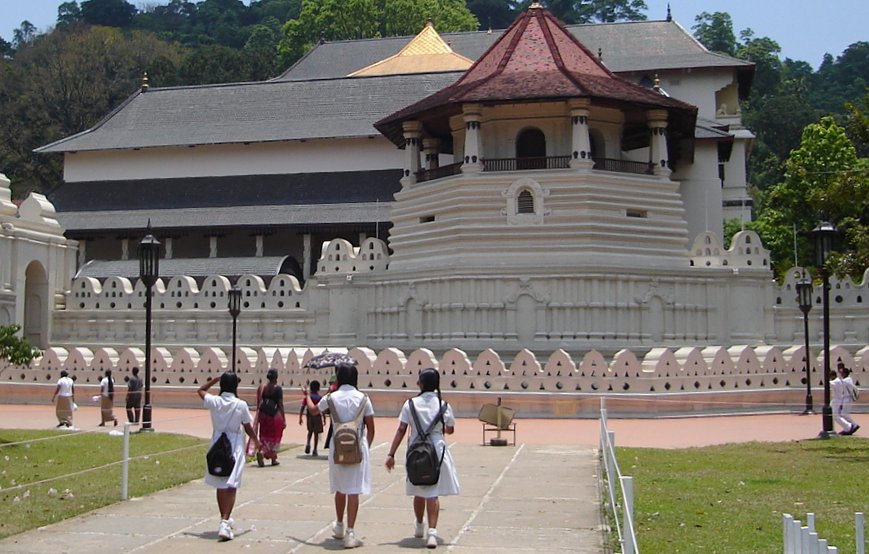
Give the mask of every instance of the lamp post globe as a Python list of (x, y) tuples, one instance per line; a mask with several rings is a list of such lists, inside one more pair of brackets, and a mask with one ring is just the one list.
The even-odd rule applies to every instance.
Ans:
[(837, 234), (837, 229), (832, 223), (824, 221), (818, 224), (811, 232), (815, 245), (816, 264), (822, 276), (823, 339), (824, 403), (822, 415), (822, 430), (818, 437), (827, 438), (833, 434), (833, 423), (830, 393), (830, 339), (829, 316), (829, 272), (825, 266), (832, 251), (833, 242)]
[(231, 371), (236, 373), (236, 348), (237, 326), (237, 319), (241, 311), (241, 303), (242, 291), (236, 284), (228, 292), (228, 310), (232, 318), (232, 340), (231, 363)]
[(152, 288), (159, 277), (159, 265), (160, 243), (151, 233), (150, 220), (147, 235), (138, 243), (137, 252), (139, 263), (139, 276), (146, 289), (145, 308), (145, 368), (144, 401), (142, 412), (142, 431), (153, 431), (152, 424), (152, 412), (150, 391), (151, 379), (150, 373), (151, 349), (152, 297)]
[(799, 307), (803, 315), (805, 350), (806, 393), (805, 408), (802, 415), (813, 414), (813, 400), (811, 390), (811, 383), (812, 377), (811, 373), (812, 367), (810, 351), (810, 344), (808, 320), (808, 315), (812, 307), (813, 288), (811, 279), (804, 273), (801, 279), (796, 283), (797, 299)]

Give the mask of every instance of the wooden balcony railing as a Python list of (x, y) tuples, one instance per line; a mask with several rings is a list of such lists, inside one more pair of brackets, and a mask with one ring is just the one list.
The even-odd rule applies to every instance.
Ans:
[(625, 160), (602, 158), (595, 158), (593, 169), (605, 171), (626, 173), (651, 175), (653, 172), (653, 164), (646, 162), (640, 162)]
[(552, 169), (565, 169), (569, 167), (570, 156), (556, 156), (552, 157), (536, 157), (514, 158), (502, 158), (498, 159), (488, 158), (482, 160), (484, 171), (506, 171), (529, 170)]
[(422, 182), (441, 178), (461, 173), (462, 162), (451, 164), (432, 169), (422, 169), (416, 173), (417, 178), (417, 182)]
[[(490, 172), (506, 172), (524, 170), (534, 170), (565, 169), (569, 168), (570, 156), (554, 156), (550, 157), (502, 158), (487, 158), (482, 160), (483, 171)], [(597, 170), (645, 175), (652, 175), (654, 167), (652, 163), (606, 158), (595, 158), (593, 168)], [(441, 178), (461, 173), (462, 162), (460, 162), (428, 170), (423, 169), (417, 172), (417, 181), (422, 182)]]

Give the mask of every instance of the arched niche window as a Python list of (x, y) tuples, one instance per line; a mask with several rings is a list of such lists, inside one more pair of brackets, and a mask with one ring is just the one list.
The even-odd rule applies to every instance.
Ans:
[(534, 198), (532, 193), (529, 189), (524, 189), (517, 195), (517, 214), (534, 214)]
[(544, 201), (550, 192), (539, 185), (534, 179), (522, 178), (512, 183), (502, 194), (506, 201), (506, 206), (501, 213), (506, 216), (508, 224), (519, 225), (538, 225), (543, 224), (546, 213), (544, 209)]
[(546, 139), (544, 133), (539, 129), (533, 127), (522, 130), (517, 137), (516, 142), (516, 147), (517, 169), (544, 169), (546, 166)]

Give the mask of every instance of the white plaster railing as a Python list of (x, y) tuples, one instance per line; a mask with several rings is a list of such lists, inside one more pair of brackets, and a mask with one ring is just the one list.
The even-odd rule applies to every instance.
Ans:
[(608, 430), (607, 423), (606, 397), (601, 397), (600, 402), (600, 455), (603, 468), (602, 476), (607, 494), (606, 503), (616, 527), (616, 536), (619, 542), (622, 554), (639, 554), (633, 518), (634, 507), (632, 477), (622, 475), (616, 458), (615, 447), (615, 433)]
[[(808, 512), (805, 526), (798, 520), (794, 519), (791, 514), (783, 514), (784, 554), (836, 554), (840, 551), (837, 547), (828, 545), (828, 541), (819, 537), (815, 527), (815, 514)], [(858, 511), (855, 515), (855, 532), (856, 554), (865, 554), (864, 523), (864, 514)]]

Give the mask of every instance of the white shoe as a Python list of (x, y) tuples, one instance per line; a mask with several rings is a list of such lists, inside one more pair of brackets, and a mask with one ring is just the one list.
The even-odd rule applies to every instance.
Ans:
[(225, 520), (221, 520), (218, 532), (218, 540), (223, 541), (228, 541), (233, 539), (234, 537), (229, 521)]
[(434, 549), (438, 546), (437, 533), (436, 529), (430, 528), (428, 531), (427, 539), (426, 543), (426, 547), (430, 549)]
[(345, 536), (345, 530), (343, 522), (336, 522), (333, 528), (333, 537), (337, 539), (343, 539)]
[(345, 549), (349, 549), (358, 547), (362, 546), (362, 542), (356, 538), (354, 529), (347, 529), (346, 533), (343, 540), (343, 545)]
[(423, 538), (425, 535), (425, 529), (424, 522), (415, 522), (415, 528), (414, 537), (417, 538)]

